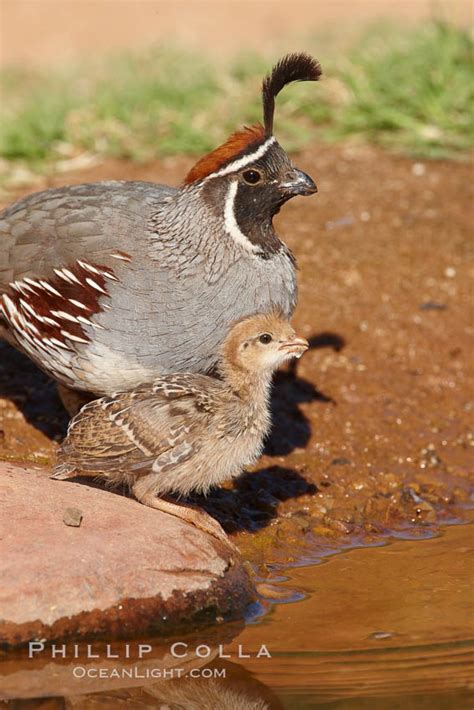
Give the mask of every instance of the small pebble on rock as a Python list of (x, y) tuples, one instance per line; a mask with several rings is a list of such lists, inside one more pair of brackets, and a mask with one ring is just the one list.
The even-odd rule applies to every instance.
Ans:
[(63, 521), (67, 526), (76, 527), (80, 527), (83, 518), (83, 514), (81, 510), (77, 508), (69, 507), (64, 510), (63, 517)]

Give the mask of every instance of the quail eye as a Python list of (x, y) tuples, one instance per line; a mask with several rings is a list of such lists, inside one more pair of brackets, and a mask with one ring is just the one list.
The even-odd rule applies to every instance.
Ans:
[(243, 180), (249, 184), (254, 185), (261, 181), (262, 177), (260, 173), (256, 170), (247, 170), (243, 172)]
[(268, 333), (264, 333), (259, 336), (259, 341), (263, 344), (269, 344), (272, 340), (272, 336)]

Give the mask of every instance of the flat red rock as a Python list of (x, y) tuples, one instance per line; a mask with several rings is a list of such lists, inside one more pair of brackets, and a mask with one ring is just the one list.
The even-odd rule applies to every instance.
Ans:
[[(106, 635), (121, 637), (150, 633), (168, 633), (187, 628), (196, 622), (213, 623), (217, 617), (240, 618), (253, 595), (251, 585), (238, 557), (231, 548), (178, 519), (142, 505), (132, 499), (104, 490), (77, 483), (50, 480), (46, 470), (15, 466), (0, 462), (0, 576), (2, 580), (0, 595), (0, 644), (13, 647), (38, 638), (49, 640), (82, 639)], [(76, 521), (82, 513), (81, 526), (64, 524), (71, 514), (67, 509), (76, 509)]]

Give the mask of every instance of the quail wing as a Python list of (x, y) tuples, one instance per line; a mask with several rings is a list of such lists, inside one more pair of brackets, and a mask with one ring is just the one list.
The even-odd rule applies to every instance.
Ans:
[(67, 436), (58, 454), (58, 463), (53, 478), (66, 478), (76, 475), (79, 470), (86, 475), (96, 475), (99, 471), (116, 470), (126, 467), (129, 473), (140, 473), (141, 469), (150, 468), (156, 461), (158, 470), (169, 469), (192, 456), (200, 447), (216, 406), (216, 388), (220, 389), (221, 383), (199, 375), (181, 375), (157, 381), (149, 387), (118, 395), (112, 398), (103, 398), (87, 404), (71, 422)]

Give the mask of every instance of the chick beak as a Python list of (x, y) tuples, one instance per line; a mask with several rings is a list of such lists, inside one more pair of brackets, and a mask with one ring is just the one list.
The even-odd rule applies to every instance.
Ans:
[(311, 195), (317, 192), (317, 187), (311, 177), (302, 171), (296, 168), (292, 168), (291, 172), (287, 177), (280, 185), (280, 189), (287, 199), (298, 195), (305, 196)]
[(299, 359), (308, 348), (309, 344), (307, 340), (303, 338), (296, 337), (292, 340), (287, 342), (280, 343), (279, 350), (284, 351), (293, 355)]

